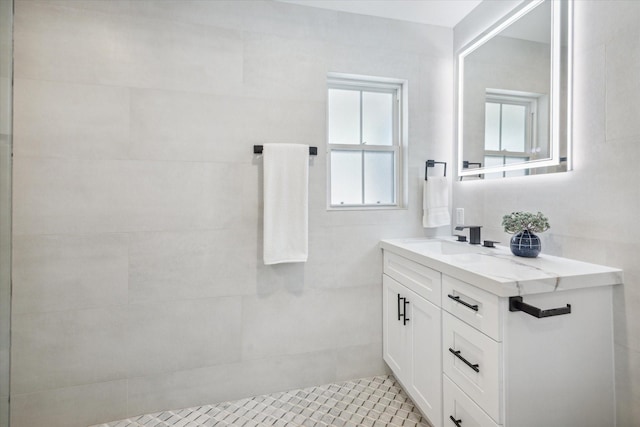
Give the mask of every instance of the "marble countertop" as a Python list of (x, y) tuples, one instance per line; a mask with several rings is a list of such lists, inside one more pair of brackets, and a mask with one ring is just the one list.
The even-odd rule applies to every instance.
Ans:
[(537, 258), (524, 258), (514, 256), (507, 247), (485, 248), (478, 245), (471, 245), (444, 238), (435, 239), (419, 238), (408, 238), (404, 239), (388, 239), (380, 242), (380, 246), (383, 250), (392, 252), (502, 297), (552, 292), (591, 287), (622, 284), (623, 280), (623, 272), (619, 269), (568, 259), (544, 254), (540, 254)]

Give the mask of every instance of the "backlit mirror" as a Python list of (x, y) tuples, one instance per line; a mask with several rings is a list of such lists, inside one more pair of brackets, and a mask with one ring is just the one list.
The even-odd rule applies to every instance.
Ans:
[(485, 179), (566, 171), (571, 169), (571, 134), (570, 130), (571, 66), (571, 11), (569, 1), (538, 0), (526, 3), (490, 28), (483, 35), (461, 50), (458, 56), (458, 108), (457, 112), (458, 172), (460, 177), (481, 177)]

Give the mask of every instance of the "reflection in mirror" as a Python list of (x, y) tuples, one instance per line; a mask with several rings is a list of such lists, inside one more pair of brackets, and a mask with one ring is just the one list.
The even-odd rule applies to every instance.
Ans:
[[(569, 5), (567, 1), (539, 0), (527, 3), (510, 16), (495, 25), (484, 35), (460, 52), (458, 64), (458, 176), (495, 178), (565, 171), (570, 169), (570, 122), (570, 84)], [(473, 164), (473, 168), (463, 167)]]

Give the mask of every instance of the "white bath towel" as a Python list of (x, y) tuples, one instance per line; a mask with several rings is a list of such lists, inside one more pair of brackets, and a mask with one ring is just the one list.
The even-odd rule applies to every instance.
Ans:
[(432, 228), (450, 225), (451, 222), (449, 208), (448, 181), (446, 177), (429, 177), (429, 179), (424, 181), (423, 186), (423, 227), (428, 228)]
[(263, 149), (264, 189), (264, 214), (263, 218), (264, 230), (263, 257), (264, 265), (295, 262), (306, 262), (308, 257), (308, 186), (309, 146), (299, 144), (264, 144)]

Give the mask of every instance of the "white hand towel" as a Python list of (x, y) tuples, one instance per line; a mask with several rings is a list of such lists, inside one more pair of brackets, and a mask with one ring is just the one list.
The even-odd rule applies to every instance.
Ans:
[(450, 225), (451, 222), (448, 203), (449, 203), (448, 186), (448, 181), (446, 177), (429, 177), (429, 179), (424, 181), (423, 188), (423, 228), (432, 228)]
[(263, 259), (265, 265), (294, 262), (306, 262), (308, 257), (308, 181), (309, 149), (308, 145), (294, 144), (264, 144), (263, 149), (264, 189), (264, 214), (263, 218), (264, 230)]

